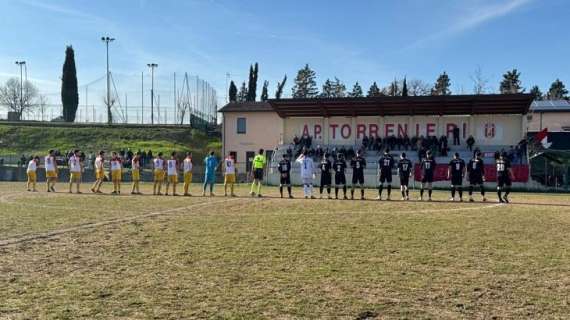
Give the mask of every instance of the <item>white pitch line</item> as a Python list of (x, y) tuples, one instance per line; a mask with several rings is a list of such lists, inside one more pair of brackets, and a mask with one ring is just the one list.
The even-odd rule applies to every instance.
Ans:
[(97, 222), (91, 222), (74, 226), (72, 227), (44, 232), (31, 235), (22, 235), (0, 240), (0, 247), (41, 239), (49, 238), (70, 232), (95, 228), (108, 225), (126, 223), (142, 219), (158, 216), (169, 215), (177, 212), (211, 204), (212, 205), (234, 201), (241, 200), (238, 198), (233, 198), (220, 201), (208, 202), (203, 202), (187, 206), (170, 209), (162, 211), (158, 211), (140, 215)]

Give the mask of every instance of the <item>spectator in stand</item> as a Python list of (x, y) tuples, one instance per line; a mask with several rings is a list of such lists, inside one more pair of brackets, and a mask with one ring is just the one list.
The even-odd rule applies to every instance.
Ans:
[(447, 151), (446, 142), (447, 139), (445, 135), (442, 135), (439, 140), (438, 143), (439, 151), (442, 156), (443, 156), (447, 155)]
[(375, 142), (375, 150), (378, 151), (382, 149), (382, 138), (379, 136), (377, 136)]
[(410, 149), (413, 150), (417, 150), (418, 137), (417, 136), (413, 136), (410, 140)]
[(322, 147), (319, 145), (318, 144), (314, 153), (317, 158), (322, 158), (323, 154), (324, 154), (323, 151)]
[(424, 149), (424, 138), (423, 136), (419, 136), (421, 137), (417, 138), (416, 143), (416, 150), (419, 152), (423, 147)]
[(401, 136), (397, 136), (396, 138), (395, 136), (395, 148), (397, 148), (397, 150), (400, 150), (402, 146), (403, 142)]
[(475, 143), (475, 140), (473, 136), (471, 135), (467, 138), (466, 143), (469, 151), (473, 151), (473, 147)]
[(369, 143), (369, 138), (365, 135), (367, 134), (364, 134), (362, 140), (362, 146), (364, 149), (368, 149)]
[(424, 158), (425, 158), (426, 153), (426, 149), (422, 146), (421, 145), (418, 149), (418, 160), (420, 161)]
[(407, 151), (409, 149), (410, 145), (410, 140), (407, 134), (405, 134), (402, 139), (403, 148)]
[(455, 126), (452, 132), (453, 132), (453, 145), (460, 145), (460, 130), (458, 126)]
[(293, 139), (293, 144), (294, 142), (295, 147), (299, 145), (300, 144), (300, 140), (298, 136), (296, 134)]

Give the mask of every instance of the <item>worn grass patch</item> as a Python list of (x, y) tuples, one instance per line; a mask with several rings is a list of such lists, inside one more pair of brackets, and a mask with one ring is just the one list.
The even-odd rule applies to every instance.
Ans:
[[(398, 318), (418, 319), (497, 318), (564, 319), (570, 314), (568, 293), (570, 289), (570, 198), (566, 195), (513, 194), (516, 204), (505, 206), (492, 203), (448, 203), (448, 193), (436, 192), (434, 202), (300, 200), (283, 200), (276, 198), (276, 188), (265, 188), (269, 197), (260, 199), (236, 198), (99, 196), (19, 192), (23, 185), (3, 183), (0, 188), (0, 240), (21, 239), (25, 241), (0, 245), (0, 319), (178, 319), (193, 318), (250, 319), (345, 318), (349, 319)], [(237, 192), (246, 196), (248, 189), (242, 185)], [(197, 184), (192, 193), (199, 194)], [(367, 197), (376, 196), (371, 189)]]

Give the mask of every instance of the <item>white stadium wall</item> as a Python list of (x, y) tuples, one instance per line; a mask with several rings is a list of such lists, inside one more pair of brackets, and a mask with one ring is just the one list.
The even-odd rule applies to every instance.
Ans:
[(295, 135), (300, 137), (304, 134), (312, 135), (314, 143), (329, 145), (354, 145), (362, 139), (363, 135), (384, 137), (393, 135), (398, 136), (438, 136), (446, 135), (451, 138), (453, 128), (457, 125), (460, 129), (460, 134), (462, 142), (471, 135), (475, 138), (477, 145), (515, 145), (523, 138), (526, 127), (524, 115), (475, 115), (473, 116), (404, 116), (382, 117), (333, 117), (327, 118), (319, 117), (287, 118), (283, 119), (284, 134), (282, 139), (286, 143), (291, 143)]

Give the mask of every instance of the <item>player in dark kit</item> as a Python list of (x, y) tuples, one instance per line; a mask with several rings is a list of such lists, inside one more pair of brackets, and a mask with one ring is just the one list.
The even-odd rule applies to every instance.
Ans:
[(474, 156), (474, 158), (470, 160), (467, 166), (467, 169), (470, 186), (469, 187), (469, 201), (472, 202), (474, 201), (472, 196), (473, 192), (475, 186), (479, 186), (483, 201), (486, 201), (485, 194), (484, 184), (485, 180), (485, 174), (484, 163), (482, 159), (481, 160), (481, 155), (480, 151), (477, 151)]
[(331, 189), (332, 179), (331, 174), (332, 164), (330, 160), (329, 159), (329, 154), (325, 153), (322, 160), (319, 165), (320, 169), (321, 176), (320, 181), (320, 199), (321, 197), (322, 199), (325, 186), (328, 194), (328, 199), (331, 199)]
[(450, 201), (455, 201), (455, 197), (456, 191), (459, 195), (459, 200), (463, 202), (463, 191), (462, 187), (463, 179), (465, 175), (465, 162), (460, 157), (459, 153), (455, 153), (453, 158), (450, 162), (448, 167), (447, 180), (451, 179), (451, 196)]
[(392, 173), (392, 169), (394, 166), (394, 160), (390, 153), (388, 149), (386, 149), (383, 155), (378, 162), (378, 175), (379, 179), (378, 194), (377, 200), (382, 200), (382, 194), (384, 186), (384, 183), (387, 183), (387, 200), (390, 200), (391, 193)]
[(353, 173), (352, 180), (351, 199), (354, 199), (354, 194), (356, 185), (359, 185), (361, 192), (361, 200), (364, 200), (364, 170), (366, 166), (366, 161), (362, 155), (362, 151), (358, 150), (355, 157), (351, 161), (351, 165)]
[(280, 174), (280, 194), (282, 199), (283, 197), (283, 187), (286, 185), (289, 196), (289, 198), (293, 198), (292, 194), (291, 181), (290, 173), (291, 169), (291, 163), (289, 159), (287, 154), (283, 154), (283, 159), (279, 162), (278, 166), (278, 170)]
[(421, 164), (422, 176), (420, 194), (419, 201), (423, 200), (423, 196), (425, 187), (429, 188), (428, 189), (428, 196), (429, 196), (428, 200), (431, 201), (432, 191), (432, 185), (434, 178), (434, 174), (436, 163), (432, 156), (431, 152), (429, 150), (426, 154), (426, 158), (422, 160)]
[[(511, 164), (507, 156), (506, 152), (501, 152), (499, 159), (496, 160), (497, 182), (497, 191), (499, 202), (504, 203), (502, 202), (509, 203), (508, 195), (509, 195), (512, 184), (513, 173), (512, 172)], [(504, 190), (504, 196), (501, 195)]]
[(409, 191), (408, 187), (409, 183), (409, 179), (412, 174), (412, 162), (406, 157), (406, 153), (402, 153), (399, 160), (398, 165), (398, 173), (400, 180), (400, 188), (402, 195), (402, 200), (409, 200)]
[(339, 188), (342, 187), (343, 191), (343, 199), (347, 200), (347, 194), (346, 177), (345, 173), (347, 166), (346, 162), (342, 153), (338, 153), (337, 157), (334, 161), (333, 165), (333, 169), (335, 173), (335, 199), (338, 199)]

